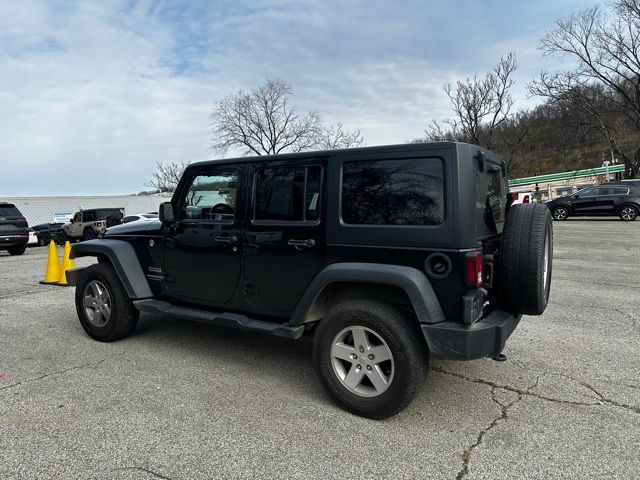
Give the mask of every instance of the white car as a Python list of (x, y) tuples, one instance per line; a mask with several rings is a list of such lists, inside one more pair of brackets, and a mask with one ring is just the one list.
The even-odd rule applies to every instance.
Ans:
[(34, 245), (38, 245), (38, 238), (35, 231), (34, 232), (33, 228), (29, 227), (28, 229), (29, 237), (27, 245), (31, 246)]
[(121, 223), (126, 224), (124, 223), (139, 222), (149, 222), (153, 221), (158, 220), (159, 216), (157, 214), (153, 214), (149, 213), (150, 214), (138, 214), (128, 215), (122, 218)]

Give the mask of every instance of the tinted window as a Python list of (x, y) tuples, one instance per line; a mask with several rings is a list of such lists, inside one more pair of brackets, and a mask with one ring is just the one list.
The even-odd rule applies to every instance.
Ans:
[(180, 218), (212, 220), (233, 220), (235, 215), (236, 197), (239, 177), (237, 172), (229, 171), (211, 175), (199, 175), (194, 177), (181, 202)]
[(298, 167), (266, 168), (259, 170), (256, 174), (256, 183), (254, 207), (254, 221), (314, 221), (319, 219), (320, 207), (321, 167), (313, 167)]
[(597, 195), (597, 189), (595, 188), (585, 188), (576, 193), (583, 197), (593, 196)]
[(122, 219), (123, 224), (124, 223), (128, 223), (139, 220), (137, 216), (127, 216)]
[(21, 214), (17, 208), (13, 205), (0, 205), (0, 216), (4, 217), (21, 216)]
[(615, 187), (617, 188), (610, 188), (612, 196), (613, 195), (626, 195), (628, 192), (629, 194), (629, 189), (620, 187)]
[(488, 166), (486, 175), (478, 175), (476, 183), (476, 190), (477, 194), (476, 205), (478, 212), (477, 218), (483, 220), (479, 227), (479, 232), (483, 235), (488, 235), (501, 232), (504, 222), (504, 214), (506, 210), (507, 187), (501, 167)]
[(142, 217), (149, 219), (154, 219), (159, 218), (157, 214), (143, 214)]
[(443, 165), (441, 160), (436, 158), (352, 162), (345, 163), (343, 169), (342, 218), (346, 224), (424, 225), (442, 224), (444, 216)]

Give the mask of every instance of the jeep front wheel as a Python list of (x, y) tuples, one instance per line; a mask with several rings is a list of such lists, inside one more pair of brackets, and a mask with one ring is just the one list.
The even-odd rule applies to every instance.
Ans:
[(425, 374), (427, 363), (427, 348), (416, 324), (391, 305), (373, 300), (355, 300), (335, 306), (320, 323), (314, 338), (314, 360), (320, 380), (331, 395), (342, 407), (354, 414), (375, 419), (387, 418), (401, 411), (409, 404)]
[(77, 284), (75, 293), (76, 309), (81, 325), (89, 336), (96, 340), (108, 342), (120, 339), (129, 335), (136, 326), (139, 314), (128, 297), (112, 266), (106, 263), (98, 263), (86, 268), (82, 273)]

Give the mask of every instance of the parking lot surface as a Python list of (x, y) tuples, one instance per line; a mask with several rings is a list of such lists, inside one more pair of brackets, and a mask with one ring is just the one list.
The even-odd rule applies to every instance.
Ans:
[(79, 324), (74, 307), (74, 289), (37, 285), (44, 273), (47, 249), (33, 248), (20, 258), (0, 252), (0, 478), (194, 479), (205, 478), (433, 478), (442, 479), (601, 478), (638, 478), (640, 461), (640, 221), (624, 223), (616, 219), (572, 220), (555, 224), (555, 242), (551, 302), (543, 317), (525, 317), (504, 349), (509, 361), (448, 362), (433, 360), (422, 391), (402, 414), (382, 422), (355, 417), (333, 405), (314, 376), (310, 340), (294, 341), (245, 333), (172, 319), (143, 315), (132, 337), (113, 343), (98, 343), (87, 337)]

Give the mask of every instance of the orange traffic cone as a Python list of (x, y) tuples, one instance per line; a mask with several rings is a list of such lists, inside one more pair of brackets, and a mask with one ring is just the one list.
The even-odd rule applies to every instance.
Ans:
[(60, 278), (61, 272), (59, 261), (55, 244), (52, 239), (49, 244), (49, 248), (48, 257), (44, 281), (39, 282), (42, 284), (57, 284)]
[(64, 250), (62, 262), (62, 266), (58, 283), (59, 285), (68, 286), (68, 283), (66, 277), (66, 272), (69, 270), (74, 268), (74, 262), (70, 257), (71, 247), (69, 241), (65, 241)]

